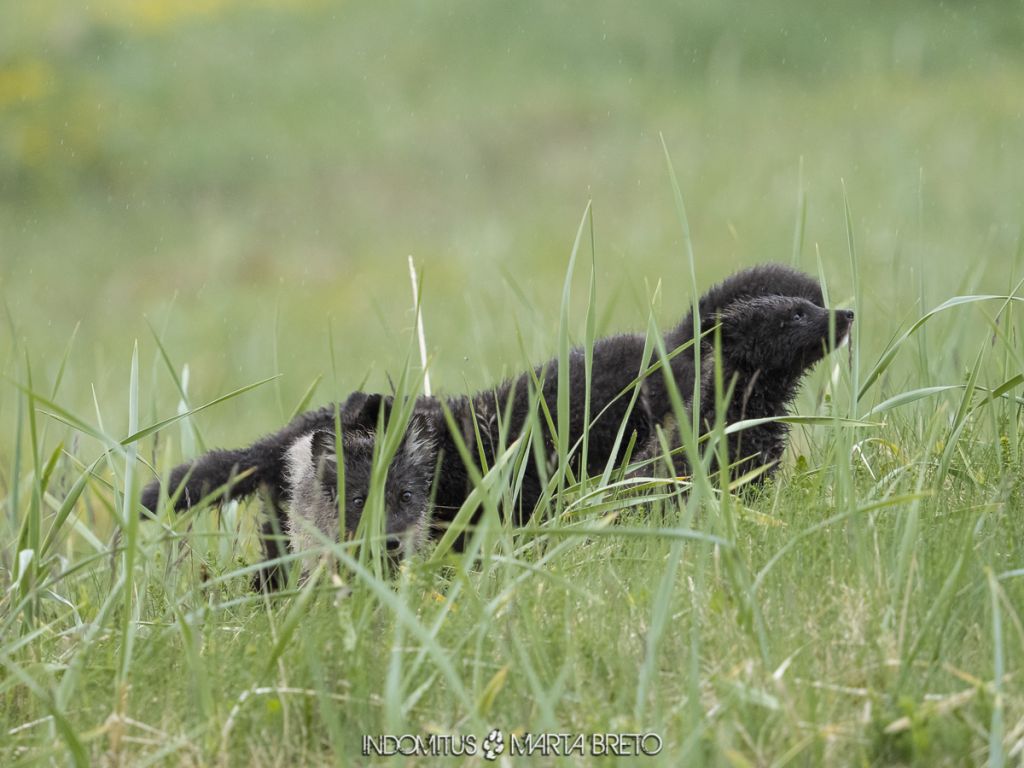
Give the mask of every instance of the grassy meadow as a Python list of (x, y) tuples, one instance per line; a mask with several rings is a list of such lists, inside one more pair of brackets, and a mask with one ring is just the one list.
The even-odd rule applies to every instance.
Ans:
[[(331, 3), (324, 0), (98, 0), (84, 6), (45, 0), (0, 9), (0, 765), (490, 765), (483, 757), (364, 756), (366, 734), (506, 735), (499, 765), (568, 763), (552, 755), (512, 756), (511, 737), (529, 733), (657, 733), (663, 745), (657, 756), (582, 757), (583, 764), (753, 766), (1024, 765), (1024, 429), (1024, 239), (1024, 6), (1017, 0), (982, 3), (610, 3)], [(408, 256), (417, 264), (431, 385), (436, 393), (472, 392), (608, 333), (670, 327), (696, 294), (740, 267), (776, 260), (822, 276), (831, 304), (857, 311), (851, 347), (827, 358), (804, 382), (783, 470), (759, 490), (724, 494), (699, 470), (686, 497), (669, 484), (638, 498), (610, 476), (556, 482), (533, 529), (516, 532), (498, 518), (515, 463), (494, 466), (479, 487), (485, 523), (464, 554), (430, 546), (391, 577), (363, 550), (324, 544), (342, 566), (270, 598), (250, 592), (259, 502), (138, 521), (140, 485), (204, 449), (248, 444), (308, 404), (421, 383)]]

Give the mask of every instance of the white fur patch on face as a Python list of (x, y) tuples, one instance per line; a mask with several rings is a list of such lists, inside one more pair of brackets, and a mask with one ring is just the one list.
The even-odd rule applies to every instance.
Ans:
[(847, 330), (839, 340), (836, 345), (836, 349), (846, 346), (850, 343), (851, 334), (851, 330), (847, 328)]
[(296, 439), (289, 447), (286, 453), (286, 464), (287, 476), (294, 486), (295, 482), (309, 473), (315, 471), (312, 462), (312, 445), (313, 433), (308, 433)]
[[(287, 523), (290, 547), (293, 552), (300, 552), (322, 546), (324, 537), (331, 541), (337, 541), (340, 529), (338, 508), (325, 493), (312, 458), (313, 433), (308, 433), (296, 439), (287, 450), (285, 457), (289, 494), (289, 505)], [(309, 571), (316, 558), (305, 558), (302, 563), (303, 573)]]

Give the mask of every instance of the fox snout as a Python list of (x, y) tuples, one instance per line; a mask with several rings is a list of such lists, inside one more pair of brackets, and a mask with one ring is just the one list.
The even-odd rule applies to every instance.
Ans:
[(855, 315), (852, 310), (833, 310), (832, 313), (834, 318), (835, 334), (835, 346), (839, 347), (843, 346), (848, 342)]

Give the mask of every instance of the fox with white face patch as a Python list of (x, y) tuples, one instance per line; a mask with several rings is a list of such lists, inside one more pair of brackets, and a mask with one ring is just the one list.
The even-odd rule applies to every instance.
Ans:
[[(285, 452), (286, 476), (288, 491), (287, 531), (291, 550), (296, 553), (315, 550), (326, 542), (338, 541), (340, 532), (336, 440), (334, 430), (317, 430), (295, 439)], [(415, 551), (428, 536), (429, 486), (433, 469), (432, 452), (427, 448), (422, 426), (415, 422), (409, 427), (398, 453), (389, 464), (384, 493), (385, 525), (385, 547), (389, 556), (397, 558)], [(373, 455), (376, 439), (374, 432), (355, 431), (343, 437), (345, 512), (345, 534), (350, 537), (356, 531), (369, 496)], [(308, 572), (312, 561), (308, 559), (303, 562), (303, 571)]]
[[(243, 449), (211, 451), (170, 471), (168, 483), (175, 511), (185, 510), (212, 494), (212, 503), (244, 498), (262, 491), (268, 518), (262, 529), (265, 559), (274, 560), (285, 554), (280, 540), (285, 535), (292, 553), (321, 547), (324, 540), (337, 541), (342, 531), (339, 516), (339, 481), (335, 431), (336, 412), (342, 436), (345, 505), (344, 533), (351, 537), (360, 522), (369, 495), (379, 413), (384, 397), (355, 392), (343, 403), (300, 414), (284, 428)], [(414, 413), (396, 453), (388, 465), (384, 490), (385, 547), (389, 556), (396, 558), (413, 551), (428, 535), (431, 481), (436, 465), (435, 435), (430, 421)], [(285, 570), (275, 563), (258, 571), (252, 585), (260, 589), (279, 589), (285, 581)], [(158, 508), (161, 482), (153, 481), (142, 491), (141, 504), (152, 513)]]

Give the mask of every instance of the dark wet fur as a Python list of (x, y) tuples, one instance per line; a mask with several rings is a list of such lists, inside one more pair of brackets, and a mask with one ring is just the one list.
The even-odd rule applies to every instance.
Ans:
[[(795, 395), (801, 377), (824, 353), (829, 312), (823, 308), (821, 288), (813, 278), (782, 265), (762, 265), (736, 274), (708, 291), (699, 302), (702, 331), (720, 321), (721, 356), (726, 383), (736, 378), (735, 394), (727, 414), (727, 421), (782, 414)], [(340, 411), (343, 433), (370, 435), (369, 445), (346, 451), (346, 496), (353, 497), (356, 478), (368, 478), (374, 431), (393, 405), (392, 397), (356, 393), (337, 406), (331, 405), (300, 415), (284, 428), (243, 450), (211, 452), (171, 471), (169, 487), (175, 489), (188, 478), (175, 506), (181, 510), (251, 466), (255, 472), (232, 485), (227, 495), (232, 499), (265, 488), (280, 521), (280, 504), (287, 492), (282, 455), (296, 438), (311, 431), (333, 432), (336, 406)], [(657, 356), (645, 360), (643, 334), (619, 334), (596, 341), (593, 351), (590, 417), (593, 421), (588, 436), (587, 474), (597, 474), (608, 464), (621, 423), (627, 424), (614, 461), (619, 462), (634, 433), (635, 445), (655, 456), (657, 444), (655, 429), (673, 413), (664, 374), (655, 372), (645, 380), (633, 411), (627, 413), (631, 394), (620, 395)], [(531, 374), (526, 373), (475, 395), (443, 398), (473, 458), (482, 453), (491, 467), (500, 447), (499, 423), (504, 423), (508, 443), (521, 433), (531, 418), (538, 418), (545, 462), (554, 465), (556, 446), (544, 419), (531, 408)], [(391, 466), (400, 475), (421, 476), (424, 467), (437, 468), (433, 505), (435, 531), (446, 527), (472, 490), (469, 472), (463, 463), (443, 415), (440, 397), (419, 397), (413, 415), (432, 438), (421, 443), (422, 461), (415, 461), (415, 470)], [(744, 432), (728, 446), (732, 458), (755, 454), (746, 464), (776, 462), (784, 447), (786, 431), (781, 424)], [(584, 351), (576, 348), (569, 355), (569, 446), (577, 444), (586, 423)], [(530, 455), (515, 508), (507, 511), (518, 525), (531, 517), (542, 494), (543, 472)], [(714, 421), (713, 342), (709, 336), (702, 341), (701, 423)], [(670, 362), (673, 381), (689, 408), (695, 383), (693, 354), (685, 349)], [(557, 421), (557, 359), (534, 369), (548, 410)], [(694, 339), (693, 311), (664, 336), (668, 352)], [(158, 483), (152, 483), (143, 492), (142, 505), (155, 511), (159, 490)], [(841, 338), (852, 320), (852, 313), (836, 313), (836, 338)], [(806, 323), (788, 322), (799, 308), (808, 319)], [(270, 558), (280, 554), (275, 541), (266, 550)], [(347, 511), (346, 528), (352, 530), (356, 522)], [(582, 458), (574, 455), (574, 470), (582, 469)], [(388, 529), (401, 529), (401, 519)]]
[[(702, 343), (699, 425), (708, 432), (716, 421), (716, 366), (720, 366), (720, 379), (723, 390), (733, 389), (724, 414), (725, 425), (745, 420), (784, 416), (797, 393), (802, 377), (851, 331), (853, 312), (845, 310), (829, 310), (800, 297), (769, 295), (737, 300), (723, 307), (714, 318), (721, 326)], [(761, 467), (767, 468), (758, 481), (763, 480), (775, 470), (784, 451), (789, 430), (787, 424), (772, 422), (736, 432), (727, 437), (727, 453), (734, 478)], [(690, 474), (688, 457), (677, 453), (674, 460), (676, 474)], [(708, 466), (711, 472), (718, 471), (717, 452)], [(661, 452), (658, 445), (652, 453)]]

